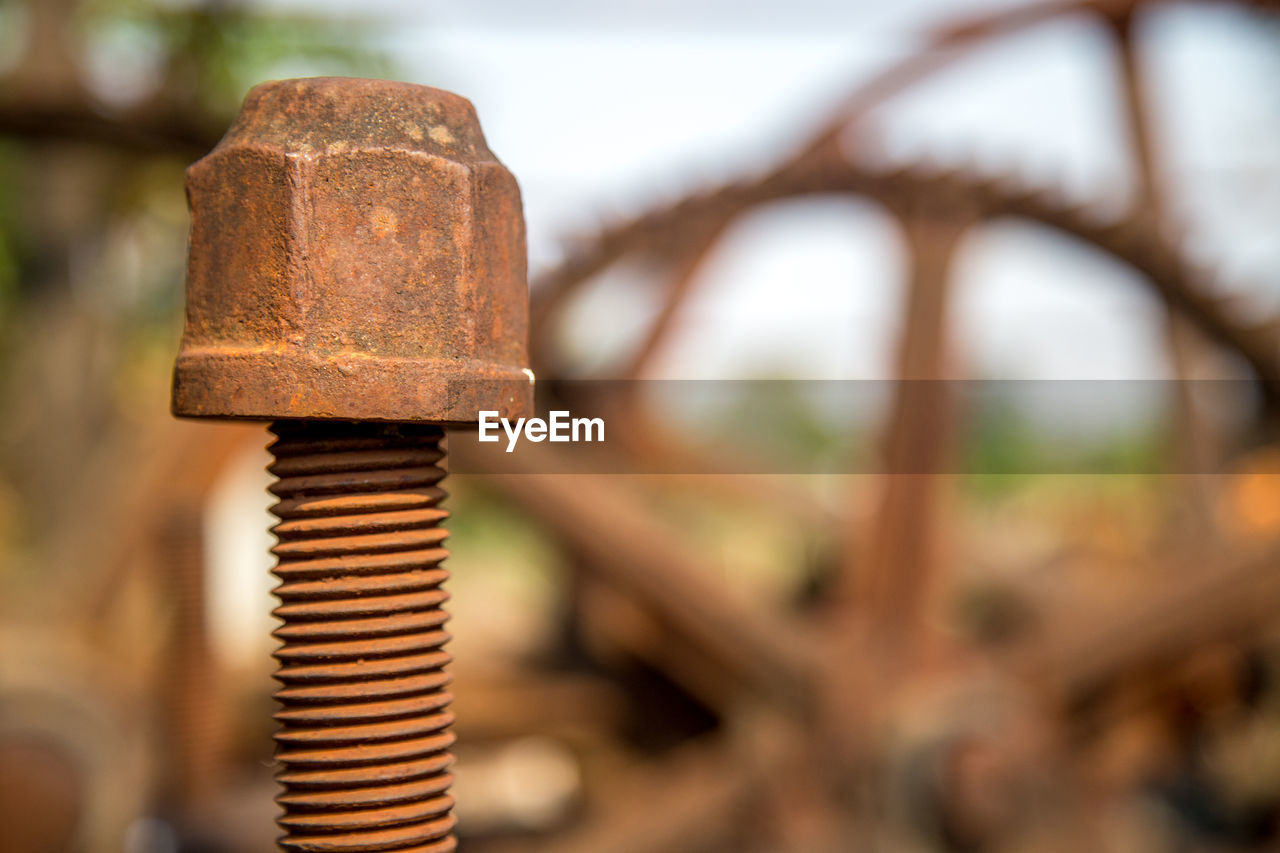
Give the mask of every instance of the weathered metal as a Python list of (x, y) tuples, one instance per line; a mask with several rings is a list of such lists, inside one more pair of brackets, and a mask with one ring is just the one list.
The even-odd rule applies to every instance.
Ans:
[(322, 78), (262, 84), (251, 92), (238, 119), (216, 149), (187, 172), (192, 224), (186, 329), (174, 373), (173, 412), (179, 416), (273, 419), (277, 566), (280, 627), (277, 754), (282, 849), (304, 851), (453, 850), (449, 704), (443, 582), (442, 424), (475, 423), (480, 408), (521, 415), (533, 405), (526, 355), (527, 298), (523, 224), (516, 182), (487, 149), (471, 105), (459, 96), (424, 87), (379, 81)]
[(527, 295), (523, 221), (517, 182), (487, 148), (471, 104), (459, 96), (422, 86), (371, 80), (320, 78), (263, 84), (250, 92), (235, 123), (213, 151), (188, 169), (187, 186), (192, 213), (185, 331), (175, 370), (172, 410), (181, 417), (308, 418), (448, 423), (472, 423), (479, 407), (516, 414), (531, 403), (526, 375)]
[(285, 623), (274, 633), (284, 644), (277, 650), (281, 730), (276, 733), (278, 778), (286, 790), (276, 799), (286, 812), (278, 820), (288, 834), (279, 843), (286, 850), (357, 850), (452, 849), (451, 830), (449, 703), (445, 622), (444, 519), (439, 427), (278, 421), (271, 428), (279, 439), (272, 444), (276, 525), (280, 607), (273, 612)]

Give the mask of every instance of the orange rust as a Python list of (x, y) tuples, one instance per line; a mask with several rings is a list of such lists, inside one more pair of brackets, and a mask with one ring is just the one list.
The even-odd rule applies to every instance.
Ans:
[(482, 408), (515, 418), (533, 409), (526, 340), (528, 315), (524, 231), (517, 182), (488, 149), (469, 101), (444, 91), (387, 81), (317, 78), (267, 83), (252, 89), (236, 121), (215, 149), (187, 171), (187, 188), (192, 212), (185, 329), (174, 371), (172, 412), (183, 417), (274, 419), (276, 547), (280, 628), (277, 754), (282, 849), (302, 851), (452, 851), (449, 685), (443, 558), (442, 425), (475, 423)]
[(375, 80), (315, 78), (264, 83), (250, 91), (235, 122), (213, 151), (189, 168), (186, 183), (192, 211), (185, 330), (174, 373), (173, 411), (180, 416), (265, 419), (302, 418), (474, 424), (480, 409), (495, 409), (511, 417), (530, 413), (533, 398), (527, 377), (527, 294), (524, 228), (519, 187), (487, 146), (471, 103), (457, 95), (424, 86)]
[[(279, 587), (285, 624), (274, 633), (284, 643), (277, 652), (281, 728), (276, 735), (282, 830), (281, 847), (286, 850), (363, 851), (401, 850), (452, 844), (448, 768), (451, 763), (446, 663), (442, 583), (448, 575), (438, 565), (445, 558), (443, 520), (439, 441), (443, 434), (435, 427), (278, 421), (271, 471), (281, 478), (270, 490), (282, 500), (275, 506)], [(366, 498), (393, 493), (404, 508), (388, 511), (385, 502)], [(406, 574), (424, 589), (402, 593)], [(355, 501), (334, 501), (335, 495), (360, 497)], [(405, 488), (408, 482), (419, 483), (420, 491)]]
[(299, 806), (350, 808), (356, 806), (386, 804), (436, 795), (448, 789), (453, 777), (446, 773), (429, 778), (397, 785), (389, 785), (354, 791), (344, 789), (335, 791), (322, 790), (312, 793), (288, 795), (278, 798), (283, 802)]

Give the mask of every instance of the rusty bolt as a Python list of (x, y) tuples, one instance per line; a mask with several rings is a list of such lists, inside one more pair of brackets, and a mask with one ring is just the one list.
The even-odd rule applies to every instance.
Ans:
[(251, 90), (233, 126), (211, 153), (188, 169), (187, 190), (192, 214), (185, 331), (175, 367), (172, 406), (176, 416), (274, 420), (273, 464), (280, 608), (277, 758), (282, 849), (302, 851), (452, 851), (449, 704), (443, 582), (442, 426), (474, 423), (481, 408), (516, 417), (532, 408), (526, 349), (527, 297), (523, 220), (517, 183), (486, 147), (473, 108), (462, 97), (426, 87), (372, 80), (321, 78), (266, 83)]

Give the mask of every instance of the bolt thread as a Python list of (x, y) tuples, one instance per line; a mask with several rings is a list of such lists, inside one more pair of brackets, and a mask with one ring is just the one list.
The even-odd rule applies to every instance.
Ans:
[(333, 853), (352, 851), (404, 851), (444, 853), (455, 849), (450, 785), (451, 743), (446, 643), (444, 541), (441, 431), (437, 427), (336, 422), (276, 421), (271, 472), (279, 479), (270, 490), (280, 501), (274, 506), (279, 606), (273, 613), (284, 622), (273, 634), (284, 644), (276, 651), (279, 711), (276, 754), (282, 850)]

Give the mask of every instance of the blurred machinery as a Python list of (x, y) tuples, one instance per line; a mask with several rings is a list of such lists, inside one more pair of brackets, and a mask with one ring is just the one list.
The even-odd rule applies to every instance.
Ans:
[[(459, 825), (467, 849), (491, 851), (1024, 851), (1261, 851), (1280, 845), (1280, 585), (1274, 418), (1280, 398), (1280, 355), (1272, 325), (1240, 318), (1220, 296), (1214, 273), (1191, 262), (1168, 207), (1139, 66), (1135, 22), (1158, 2), (1066, 0), (983, 15), (939, 28), (931, 45), (860, 86), (813, 135), (771, 168), (691, 195), (585, 238), (533, 286), (531, 353), (540, 383), (576, 373), (557, 347), (557, 325), (602, 272), (623, 261), (642, 259), (665, 303), (620, 376), (641, 379), (670, 339), (706, 258), (735, 220), (779, 200), (836, 195), (872, 199), (897, 221), (910, 255), (895, 373), (904, 381), (950, 378), (950, 264), (965, 233), (994, 218), (1026, 220), (1066, 234), (1136, 271), (1167, 308), (1168, 352), (1175, 376), (1190, 377), (1206, 351), (1228, 353), (1246, 368), (1262, 402), (1241, 436), (1217, 436), (1193, 397), (1175, 406), (1171, 470), (1216, 473), (1167, 478), (1147, 543), (1128, 551), (1068, 547), (976, 602), (966, 631), (953, 625), (956, 555), (984, 549), (958, 534), (946, 461), (955, 451), (965, 413), (949, 409), (937, 382), (898, 382), (883, 430), (883, 470), (869, 490), (832, 505), (788, 479), (756, 475), (624, 478), (555, 474), (554, 447), (534, 470), (495, 470), (460, 483), (535, 524), (553, 545), (559, 599), (556, 641), (516, 671), (459, 670), (459, 789), (477, 806)], [(146, 470), (106, 474), (96, 490), (119, 497), (94, 508), (93, 536), (74, 535), (76, 559), (103, 555), (76, 612), (62, 615), (87, 648), (137, 591), (121, 577), (140, 573), (174, 617), (146, 622), (166, 642), (138, 657), (147, 678), (110, 679), (116, 695), (64, 678), (64, 664), (47, 661), (39, 686), (1, 668), (0, 789), (31, 778), (21, 809), (43, 835), (3, 850), (65, 849), (67, 826), (100, 834), (130, 814), (133, 837), (168, 832), (181, 849), (250, 850), (269, 844), (270, 819), (248, 827), (245, 791), (266, 792), (265, 737), (210, 694), (219, 678), (200, 625), (199, 506), (227, 458), (264, 437), (235, 427), (197, 432), (156, 419), (145, 443), (121, 451), (150, 459)], [(871, 109), (993, 40), (1048, 21), (1085, 17), (1112, 31), (1141, 190), (1119, 215), (1006, 174), (877, 161), (864, 124)], [(726, 505), (747, 518), (771, 517), (820, 544), (781, 593), (723, 574), (670, 508)], [(66, 100), (0, 110), (0, 131), (51, 138), (91, 139), (132, 150), (197, 150), (213, 143), (197, 113), (168, 104), (169, 116), (102, 116)], [(640, 459), (701, 454), (639, 400), (611, 400), (622, 451)], [(165, 746), (129, 756), (129, 703), (163, 709)], [(106, 807), (95, 793), (129, 767), (151, 802)], [(1125, 595), (1100, 595), (1079, 578), (1123, 576)], [(28, 636), (4, 647), (13, 658), (30, 658)], [(1258, 18), (1274, 21), (1273, 5), (1256, 2)], [(1045, 587), (1044, 576), (1078, 581)]]

